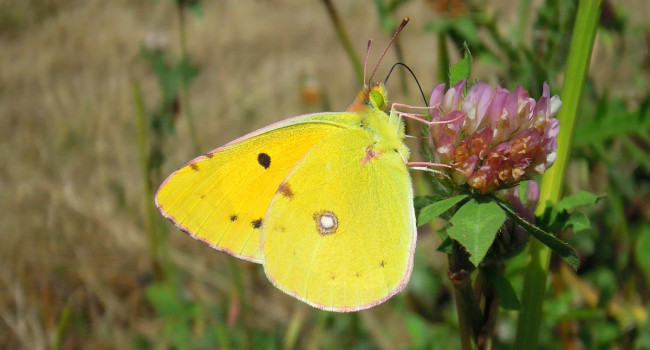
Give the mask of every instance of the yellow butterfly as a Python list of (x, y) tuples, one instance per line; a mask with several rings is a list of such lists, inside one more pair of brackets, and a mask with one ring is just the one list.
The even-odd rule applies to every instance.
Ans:
[(188, 234), (216, 249), (246, 260), (262, 263), (269, 280), (281, 290), (317, 308), (342, 312), (361, 310), (381, 303), (403, 289), (411, 274), (416, 240), (416, 225), (413, 204), (413, 192), (406, 162), (410, 153), (404, 142), (404, 125), (398, 113), (386, 114), (387, 92), (382, 82), (365, 86), (346, 112), (318, 113), (287, 119), (251, 133), (194, 159), (168, 177), (156, 193), (156, 203), (163, 215)]

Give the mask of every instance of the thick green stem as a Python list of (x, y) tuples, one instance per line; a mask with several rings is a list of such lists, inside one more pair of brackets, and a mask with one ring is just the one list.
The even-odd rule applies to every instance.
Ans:
[(503, 261), (486, 266), (482, 266), (478, 273), (474, 283), (474, 294), (477, 301), (482, 307), (482, 326), (476, 342), (477, 350), (490, 349), (493, 347), (493, 341), (499, 310), (499, 299), (492, 281), (496, 279), (496, 275), (503, 275), (504, 266)]
[(357, 75), (359, 80), (363, 82), (364, 73), (362, 64), (359, 58), (356, 54), (345, 29), (331, 0), (322, 0), (325, 6), (339, 38), (342, 44)]
[[(602, 0), (580, 0), (568, 59), (565, 71), (564, 85), (561, 94), (563, 105), (558, 115), (562, 127), (558, 136), (557, 159), (554, 166), (545, 174), (541, 185), (539, 203), (536, 214), (540, 215), (544, 210), (548, 201), (554, 203), (559, 200), (564, 184), (564, 174), (568, 164), (571, 145), (575, 123), (582, 96), (598, 22)], [(542, 318), (542, 309), (547, 279), (550, 256), (550, 249), (531, 237), (530, 254), (525, 277), (522, 298), (522, 306), (519, 318), (514, 349), (534, 349), (538, 347), (539, 330)]]
[(475, 269), (468, 258), (468, 254), (460, 244), (454, 241), (452, 248), (452, 252), (448, 258), (449, 265), (448, 276), (454, 286), (454, 294), (457, 310), (459, 322), (459, 332), (461, 343), (461, 349), (466, 350), (471, 350), (473, 341), (475, 343), (482, 327), (482, 313), (474, 294), (471, 284), (471, 273)]
[(470, 323), (466, 314), (464, 311), (464, 307), (462, 301), (462, 296), (458, 288), (454, 288), (454, 298), (456, 305), (458, 320), (459, 333), (461, 345), (461, 350), (473, 350), (472, 341), (472, 337), (473, 339), (471, 328), (469, 325)]

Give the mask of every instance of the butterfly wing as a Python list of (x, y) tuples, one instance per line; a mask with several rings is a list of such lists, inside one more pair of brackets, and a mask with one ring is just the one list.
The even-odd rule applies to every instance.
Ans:
[(371, 307), (382, 302), (403, 289), (410, 275), (416, 238), (416, 230), (410, 179), (406, 165), (397, 151), (374, 155), (368, 151), (374, 142), (373, 134), (364, 129), (350, 128), (333, 134), (314, 146), (290, 172), (271, 202), (263, 223), (262, 248), (265, 271), (270, 280), (280, 289), (318, 308), (334, 311), (354, 311)]
[(358, 115), (351, 113), (320, 113), (285, 120), (242, 137), (193, 160), (169, 176), (160, 187), (156, 195), (156, 204), (164, 215), (183, 231), (214, 248), (246, 260), (261, 263), (260, 241), (261, 224), (272, 198), (283, 180), (295, 164), (316, 144), (325, 138), (356, 122)]

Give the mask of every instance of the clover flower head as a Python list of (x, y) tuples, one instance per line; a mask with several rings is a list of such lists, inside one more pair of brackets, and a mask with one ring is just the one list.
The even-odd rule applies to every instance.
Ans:
[(518, 87), (512, 92), (500, 87), (494, 89), (487, 84), (479, 82), (472, 86), (463, 98), (463, 94), (467, 84), (466, 80), (462, 80), (445, 91), (445, 84), (440, 84), (433, 89), (430, 100), (432, 122), (429, 131), (429, 145), (433, 152), (436, 162), (451, 165), (451, 176), (454, 182), (460, 185), (466, 184), (483, 193), (514, 186), (520, 181), (545, 172), (555, 162), (559, 127), (559, 122), (555, 117), (561, 105), (561, 101), (557, 95), (551, 97), (548, 85), (544, 82), (542, 95), (538, 100), (532, 99), (525, 89)]

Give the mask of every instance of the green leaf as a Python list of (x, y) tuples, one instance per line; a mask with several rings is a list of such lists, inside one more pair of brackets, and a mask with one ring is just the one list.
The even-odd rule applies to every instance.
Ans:
[(428, 332), (429, 326), (421, 317), (414, 313), (407, 313), (405, 321), (405, 326), (407, 331), (410, 336), (411, 341), (410, 348), (415, 349), (423, 349), (427, 347), (426, 345), (428, 336)]
[(163, 333), (165, 334), (166, 338), (171, 340), (172, 344), (178, 349), (189, 349), (192, 344), (192, 336), (190, 328), (190, 324), (185, 320), (181, 319), (168, 319), (163, 328)]
[(650, 169), (650, 157), (648, 157), (647, 150), (639, 146), (629, 137), (621, 137), (619, 138), (627, 152), (630, 156), (632, 160), (642, 166), (646, 169)]
[(190, 1), (188, 4), (188, 8), (189, 12), (193, 14), (196, 17), (202, 18), (204, 14), (203, 8), (201, 2), (199, 1)]
[(413, 201), (415, 209), (419, 212), (422, 209), (432, 203), (445, 199), (447, 197), (437, 196), (415, 196)]
[(443, 253), (449, 254), (453, 253), (452, 252), (453, 241), (448, 237), (446, 237), (441, 243), (437, 249), (436, 250)]
[(443, 32), (443, 33), (449, 30), (453, 24), (453, 22), (449, 20), (442, 18), (441, 19), (437, 19), (428, 23), (423, 26), (423, 31), (428, 32), (434, 32), (438, 33)]
[(647, 282), (650, 282), (650, 225), (646, 224), (639, 231), (635, 246), (635, 255), (636, 263), (643, 272), (645, 278)]
[(145, 292), (147, 299), (151, 304), (156, 313), (160, 316), (170, 316), (179, 314), (183, 309), (183, 304), (171, 287), (163, 284), (152, 284), (147, 287)]
[(516, 293), (509, 280), (502, 274), (493, 269), (482, 269), (483, 274), (494, 289), (499, 297), (499, 303), (500, 307), (506, 310), (519, 310), (520, 304)]
[(581, 276), (586, 281), (597, 288), (599, 296), (598, 301), (599, 305), (607, 305), (613, 296), (617, 293), (619, 285), (618, 281), (619, 277), (611, 268), (611, 266), (605, 265), (601, 267), (592, 266), (592, 270)]
[(395, 21), (391, 16), (390, 10), (388, 6), (384, 0), (375, 0), (376, 7), (381, 29), (385, 32), (389, 32), (393, 30), (396, 26)]
[(518, 199), (523, 203), (527, 203), (528, 201), (528, 191), (530, 183), (530, 181), (522, 181), (517, 185)]
[(601, 144), (612, 138), (636, 134), (650, 128), (650, 110), (645, 110), (641, 109), (634, 111), (628, 110), (623, 99), (615, 99), (609, 100), (609, 96), (605, 93), (598, 104), (597, 117), (583, 122), (577, 125), (572, 147), (581, 147), (592, 144)]
[(598, 199), (599, 197), (592, 193), (584, 191), (581, 191), (573, 195), (565, 197), (556, 204), (555, 207), (558, 212), (568, 211), (577, 207), (594, 204)]
[[(645, 324), (641, 325), (639, 331), (639, 335), (635, 343), (635, 347), (633, 348), (640, 349), (646, 349), (650, 348), (650, 319), (649, 317), (645, 323)], [(650, 308), (647, 308), (645, 312), (650, 313)]]
[(418, 226), (423, 226), (449, 209), (453, 206), (467, 197), (467, 195), (460, 195), (453, 197), (449, 198), (435, 202), (423, 208), (420, 212), (418, 216)]
[(465, 247), (470, 256), (469, 260), (477, 267), (492, 244), (498, 230), (504, 223), (506, 216), (504, 212), (498, 205), (491, 201), (480, 201), (472, 199), (461, 207), (451, 219), (451, 226), (447, 231), (450, 237), (458, 242)]
[(461, 17), (452, 22), (454, 27), (462, 36), (468, 42), (473, 45), (477, 43), (478, 39), (477, 30), (475, 22), (471, 19), (466, 17)]
[(186, 84), (188, 84), (198, 76), (200, 72), (199, 67), (194, 65), (189, 59), (185, 58), (180, 60), (175, 68), (175, 73), (180, 81), (185, 81)]
[(566, 222), (565, 221), (564, 229), (571, 227), (575, 233), (577, 232), (589, 229), (591, 227), (589, 219), (585, 214), (576, 211), (572, 213)]
[(454, 65), (450, 69), (450, 77), (449, 86), (453, 86), (461, 80), (464, 79), (468, 79), (471, 72), (472, 64), (472, 58), (469, 49), (465, 47), (464, 57)]
[(505, 68), (504, 60), (500, 58), (494, 54), (488, 51), (482, 51), (484, 52), (476, 53), (475, 51), (475, 56), (478, 62), (479, 60), (483, 66), (488, 65), (493, 65), (503, 69), (504, 68)]
[(570, 246), (553, 235), (530, 223), (520, 216), (510, 207), (504, 203), (500, 202), (497, 202), (500, 207), (518, 224), (538, 240), (557, 254), (575, 270), (579, 267), (580, 261), (575, 251)]

